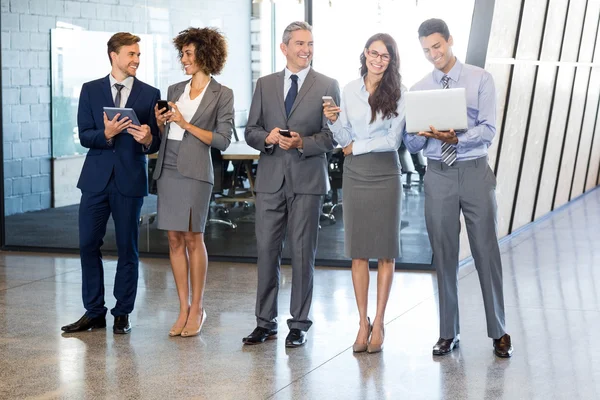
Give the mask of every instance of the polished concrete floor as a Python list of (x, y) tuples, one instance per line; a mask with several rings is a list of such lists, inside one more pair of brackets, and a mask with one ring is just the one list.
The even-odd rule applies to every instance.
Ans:
[[(424, 272), (397, 272), (387, 313), (385, 350), (380, 354), (353, 354), (351, 349), (358, 327), (350, 270), (318, 268), (315, 275), (315, 290), (311, 317), (314, 322), (306, 347), (291, 350), (284, 347), (290, 290), (291, 268), (283, 268), (280, 298), (280, 339), (255, 347), (242, 347), (241, 338), (252, 330), (256, 273), (254, 265), (211, 263), (205, 302), (208, 318), (201, 336), (193, 338), (170, 338), (166, 335), (177, 314), (177, 299), (170, 271), (165, 259), (142, 260), (137, 306), (132, 316), (134, 327), (130, 335), (114, 336), (110, 329), (61, 336), (60, 326), (76, 320), (82, 312), (80, 296), (80, 271), (78, 259), (70, 256), (0, 253), (0, 398), (131, 399), (201, 398), (206, 399), (600, 399), (600, 250), (598, 235), (600, 224), (600, 190), (595, 190), (544, 220), (502, 242), (508, 331), (512, 334), (515, 352), (511, 359), (494, 358), (491, 340), (487, 338), (478, 278), (471, 262), (463, 266), (460, 279), (461, 347), (442, 359), (431, 356), (431, 348), (438, 335), (435, 274)], [(376, 271), (371, 271), (370, 315), (374, 315)], [(115, 272), (115, 260), (106, 260), (107, 282)], [(108, 295), (109, 307), (115, 301)]]

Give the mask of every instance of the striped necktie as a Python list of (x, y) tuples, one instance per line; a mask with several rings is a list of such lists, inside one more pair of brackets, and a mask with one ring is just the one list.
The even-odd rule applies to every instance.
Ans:
[[(443, 141), (441, 147), (441, 153), (442, 151), (441, 157), (443, 162), (450, 166), (456, 161), (457, 155), (456, 148), (452, 145)], [(443, 90), (449, 88), (449, 82), (450, 78), (446, 75), (444, 75), (441, 80)]]

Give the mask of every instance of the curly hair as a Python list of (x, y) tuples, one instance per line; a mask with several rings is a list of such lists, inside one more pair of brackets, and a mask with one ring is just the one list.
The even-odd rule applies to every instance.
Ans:
[[(390, 55), (390, 60), (387, 68), (373, 95), (369, 96), (369, 103), (372, 112), (370, 124), (374, 122), (379, 111), (382, 115), (382, 119), (390, 119), (398, 116), (397, 107), (397, 103), (401, 96), (401, 82), (399, 52), (395, 40), (388, 34), (382, 33), (378, 33), (369, 38), (364, 48), (368, 50), (369, 46), (376, 41), (382, 41), (385, 45)], [(366, 63), (366, 57), (363, 50), (360, 56), (361, 67), (360, 72), (361, 76), (365, 76), (368, 71)]]
[(181, 59), (183, 52), (183, 47), (192, 44), (195, 46), (195, 59), (201, 70), (208, 75), (217, 75), (221, 73), (226, 62), (227, 56), (227, 43), (225, 37), (215, 28), (193, 28), (191, 27), (181, 32), (172, 40), (178, 52), (179, 59)]

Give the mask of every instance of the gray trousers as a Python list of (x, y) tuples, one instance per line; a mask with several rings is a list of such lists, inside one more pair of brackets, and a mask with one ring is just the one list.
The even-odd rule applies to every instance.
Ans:
[(308, 317), (312, 300), (314, 264), (317, 246), (319, 223), (322, 204), (322, 195), (294, 194), (287, 180), (276, 193), (257, 193), (256, 202), (256, 222), (255, 226), (257, 241), (258, 263), (258, 283), (256, 307), (257, 326), (269, 329), (277, 329), (278, 301), (278, 294), (280, 282), (280, 273), (281, 255), (284, 243), (289, 246), (292, 264), (292, 285), (290, 311), (292, 318), (287, 320), (288, 327), (307, 331), (313, 323)]
[(457, 161), (450, 167), (441, 161), (429, 160), (424, 182), (425, 190), (425, 212), (426, 224), (433, 253), (433, 263), (437, 272), (439, 295), (440, 337), (446, 339), (454, 338), (459, 334), (458, 283), (460, 216), (461, 209), (465, 220), (471, 250), (481, 287), (486, 315), (488, 336), (496, 339), (505, 334), (505, 319), (501, 260), (497, 237), (497, 225), (496, 217), (497, 207), (495, 193), (496, 179), (487, 161), (487, 156), (475, 160)]

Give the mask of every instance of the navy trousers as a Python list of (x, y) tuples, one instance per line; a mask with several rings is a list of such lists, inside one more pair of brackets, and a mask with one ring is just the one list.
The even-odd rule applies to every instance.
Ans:
[(118, 262), (114, 285), (114, 295), (117, 301), (115, 306), (111, 311), (111, 315), (118, 316), (128, 314), (133, 310), (137, 291), (139, 257), (138, 252), (138, 242), (139, 228), (138, 223), (143, 202), (143, 197), (128, 197), (121, 194), (118, 190), (113, 175), (103, 192), (82, 192), (79, 214), (79, 233), (80, 255), (82, 267), (82, 296), (87, 315), (91, 317), (104, 316), (107, 311), (104, 299), (104, 274), (101, 250), (109, 217), (112, 213), (115, 226), (116, 241), (118, 253)]

